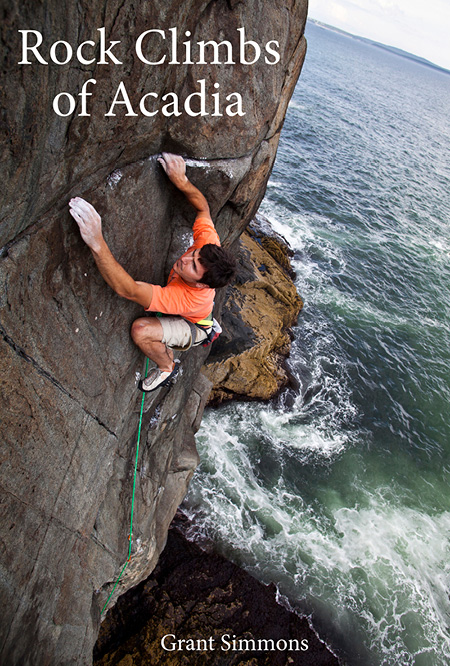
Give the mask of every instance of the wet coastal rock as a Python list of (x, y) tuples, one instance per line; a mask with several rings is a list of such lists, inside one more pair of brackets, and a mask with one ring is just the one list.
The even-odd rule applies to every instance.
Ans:
[(290, 262), (292, 252), (287, 242), (272, 230), (267, 220), (259, 214), (240, 237), (238, 254), (239, 266), (236, 282), (228, 288), (222, 311), (222, 322), (223, 332), (214, 345), (211, 353), (203, 369), (203, 374), (214, 384), (208, 401), (214, 405), (231, 399), (269, 399), (290, 381), (283, 363), (290, 350), (290, 329), (296, 321), (303, 304), (293, 281), (294, 276)]
[[(301, 618), (277, 602), (276, 589), (273, 585), (266, 586), (238, 567), (214, 552), (206, 552), (183, 536), (185, 517), (178, 514), (169, 531), (167, 544), (154, 571), (148, 579), (122, 597), (103, 623), (94, 654), (94, 666), (142, 666), (146, 665), (197, 666), (315, 666), (337, 666), (338, 660), (316, 636), (305, 618)], [(165, 635), (164, 646), (171, 650), (164, 650), (161, 643)]]

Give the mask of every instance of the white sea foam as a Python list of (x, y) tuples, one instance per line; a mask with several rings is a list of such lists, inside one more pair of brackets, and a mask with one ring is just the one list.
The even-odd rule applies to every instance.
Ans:
[[(395, 68), (372, 47), (350, 46), (361, 57), (352, 60), (352, 86), (348, 85), (349, 42), (334, 36), (332, 42), (311, 50), (310, 68), (293, 97), (279, 145), (278, 157), (261, 210), (295, 250), (298, 291), (306, 302), (295, 333), (289, 365), (300, 386), (297, 396), (289, 390), (277, 404), (229, 406), (211, 414), (198, 435), (202, 462), (189, 492), (187, 508), (198, 517), (195, 530), (204, 531), (227, 553), (265, 581), (274, 581), (282, 593), (325, 627), (349, 666), (446, 666), (450, 661), (449, 543), (448, 480), (448, 337), (449, 233), (448, 145), (441, 132), (447, 132), (448, 85), (397, 59)], [(299, 128), (299, 110), (306, 121)]]
[(448, 259), (450, 256), (450, 240), (442, 238), (427, 238), (428, 242), (434, 252), (434, 257), (440, 261), (448, 263)]
[[(277, 215), (277, 212), (274, 206), (262, 206), (261, 210), (270, 223), (275, 232), (276, 232), (283, 236), (293, 248), (297, 248), (299, 243), (299, 238), (293, 229), (291, 225), (285, 223), (281, 220), (281, 216)], [(274, 188), (278, 186), (275, 180)]]
[(290, 109), (294, 109), (299, 111), (303, 111), (306, 109), (305, 105), (302, 104), (298, 102), (293, 99), (291, 99), (289, 103), (289, 107)]
[[(200, 471), (189, 494), (185, 508), (195, 516), (201, 496), (201, 523), (216, 542), (231, 546), (248, 568), (264, 580), (274, 580), (282, 594), (299, 599), (309, 590), (304, 609), (314, 608), (318, 599), (327, 602), (333, 621), (342, 623), (345, 616), (351, 628), (354, 615), (359, 616), (366, 627), (368, 641), (384, 659), (383, 663), (397, 666), (399, 655), (403, 655), (402, 666), (413, 666), (415, 655), (426, 652), (450, 659), (450, 645), (446, 629), (450, 621), (448, 543), (450, 536), (450, 513), (446, 512), (430, 516), (413, 509), (393, 506), (381, 493), (372, 496), (367, 492), (367, 507), (338, 506), (332, 513), (331, 520), (323, 520), (296, 495), (289, 492), (282, 478), (269, 489), (257, 476), (254, 464), (236, 435), (231, 435), (220, 423), (216, 432), (210, 428), (200, 456), (207, 457), (208, 474)], [(444, 664), (439, 656), (435, 664)]]
[(277, 181), (270, 179), (268, 183), (268, 187), (275, 188), (281, 188), (283, 187), (283, 183), (281, 181)]
[(342, 433), (336, 433), (329, 437), (314, 424), (292, 424), (293, 418), (291, 412), (276, 412), (273, 410), (262, 409), (259, 414), (262, 426), (266, 429), (267, 433), (272, 436), (275, 446), (281, 446), (301, 451), (314, 453), (326, 457), (330, 457), (337, 454), (342, 451), (347, 440), (346, 436)]

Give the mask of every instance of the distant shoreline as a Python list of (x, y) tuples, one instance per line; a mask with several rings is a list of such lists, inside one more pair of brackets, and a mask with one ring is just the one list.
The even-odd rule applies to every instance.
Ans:
[(411, 61), (420, 64), (448, 75), (450, 75), (450, 70), (434, 63), (426, 59), (390, 45), (384, 44), (362, 36), (353, 34), (336, 27), (308, 17), (307, 24), (311, 23), (319, 27), (353, 39), (369, 45), (374, 46), (383, 50)]

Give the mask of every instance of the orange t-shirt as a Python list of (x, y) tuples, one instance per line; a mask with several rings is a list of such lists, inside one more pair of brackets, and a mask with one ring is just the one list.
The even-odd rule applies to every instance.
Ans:
[[(153, 296), (147, 311), (156, 311), (166, 314), (179, 315), (195, 323), (208, 317), (212, 312), (215, 294), (215, 289), (207, 287), (200, 288), (189, 285), (179, 276), (172, 269), (166, 286), (153, 285)], [(197, 218), (194, 223), (193, 228), (194, 243), (185, 254), (194, 249), (200, 248), (206, 244), (220, 245), (219, 237), (210, 218)]]

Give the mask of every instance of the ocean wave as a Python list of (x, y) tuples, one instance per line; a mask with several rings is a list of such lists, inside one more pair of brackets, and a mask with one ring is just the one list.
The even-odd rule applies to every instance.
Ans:
[(297, 288), (305, 303), (294, 331), (289, 367), (300, 389), (285, 391), (275, 403), (231, 405), (207, 414), (198, 436), (201, 461), (185, 505), (195, 519), (193, 536), (212, 538), (222, 551), (266, 582), (274, 581), (293, 606), (305, 612), (350, 666), (446, 666), (450, 661), (449, 627), (450, 621), (448, 545), (450, 534), (448, 489), (450, 322), (450, 240), (448, 228), (450, 209), (448, 121), (449, 89), (418, 66), (337, 35), (312, 30), (309, 53), (299, 88), (294, 92), (279, 145), (279, 154), (261, 210), (293, 247)]
[[(353, 654), (352, 663), (359, 664), (383, 663), (387, 666), (414, 665), (419, 654), (429, 653), (435, 666), (444, 666), (450, 656), (450, 644), (446, 629), (450, 620), (448, 592), (450, 569), (448, 562), (447, 543), (450, 536), (450, 512), (445, 512), (431, 516), (416, 510), (393, 506), (380, 490), (371, 495), (369, 490), (364, 491), (366, 506), (347, 507), (329, 488), (328, 507), (336, 505), (329, 515), (320, 517), (313, 505), (309, 505), (288, 488), (282, 474), (269, 488), (258, 478), (250, 458), (241, 449), (237, 461), (235, 448), (237, 440), (221, 429), (215, 444), (210, 438), (202, 444), (201, 456), (209, 458), (205, 468), (200, 470), (184, 506), (197, 526), (225, 550), (226, 554), (266, 582), (275, 582), (281, 592), (298, 608), (312, 614), (318, 624), (324, 621), (343, 627), (344, 618), (347, 633), (338, 636), (345, 653), (352, 654), (352, 637), (359, 636), (363, 626), (366, 635), (365, 642), (382, 658), (364, 656), (360, 662)], [(194, 528), (191, 538), (199, 538), (198, 529)], [(328, 605), (325, 613), (322, 602)]]

